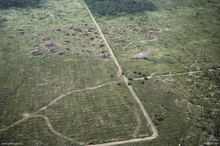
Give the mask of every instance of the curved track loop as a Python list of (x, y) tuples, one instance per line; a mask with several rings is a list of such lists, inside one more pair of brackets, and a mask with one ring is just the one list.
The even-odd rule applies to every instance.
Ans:
[[(145, 117), (150, 125), (153, 132), (153, 135), (150, 137), (143, 138), (139, 138), (127, 140), (111, 142), (102, 144), (90, 145), (91, 146), (107, 146), (123, 144), (130, 143), (139, 142), (149, 140), (151, 140), (157, 137), (158, 133), (155, 127), (147, 113), (140, 100), (135, 93), (131, 86), (128, 85), (128, 79), (123, 75), (122, 74), (122, 70), (112, 50), (109, 46), (100, 28), (99, 27), (90, 11), (84, 2), (83, 0), (83, 2), (90, 15), (92, 19), (99, 31), (106, 45), (109, 50), (114, 61), (118, 68), (117, 76), (125, 82), (128, 88), (132, 94), (139, 105)], [(109, 82), (111, 83), (107, 83), (100, 85), (96, 87), (91, 87), (84, 89), (79, 90), (75, 90), (71, 92), (66, 93), (61, 95), (49, 103), (48, 105), (41, 108), (35, 112), (31, 114), (24, 114), (24, 118), (7, 127), (0, 129), (0, 132), (4, 131), (20, 123), (26, 119), (32, 117), (40, 117), (44, 118), (50, 130), (56, 135), (68, 140), (80, 145), (87, 145), (86, 143), (80, 142), (66, 136), (60, 133), (53, 129), (52, 125), (51, 125), (48, 117), (44, 115), (37, 115), (35, 114), (41, 111), (42, 111), (50, 106), (59, 100), (67, 95), (71, 94), (72, 92), (76, 92), (88, 90), (92, 90), (103, 86), (108, 84), (115, 83), (117, 82)], [(135, 131), (135, 135), (137, 133), (136, 129)]]
[(56, 98), (48, 104), (48, 105), (41, 108), (35, 112), (33, 113), (27, 114), (29, 113), (24, 113), (23, 115), (24, 117), (20, 120), (14, 123), (9, 126), (2, 129), (0, 129), (0, 132), (2, 132), (9, 129), (22, 122), (28, 118), (33, 117), (43, 117), (46, 121), (48, 126), (53, 133), (68, 140), (81, 145), (86, 145), (85, 143), (81, 142), (79, 142), (60, 133), (53, 129), (52, 125), (50, 124), (49, 119), (47, 116), (43, 115), (36, 115), (37, 113), (42, 111), (44, 110), (55, 103), (56, 102), (62, 98), (74, 92), (79, 92), (89, 90), (94, 90), (103, 86), (114, 83), (119, 83), (117, 82), (111, 82), (103, 84), (102, 84), (98, 86), (94, 87), (89, 87), (85, 89), (77, 90), (72, 91), (65, 94), (63, 94)]

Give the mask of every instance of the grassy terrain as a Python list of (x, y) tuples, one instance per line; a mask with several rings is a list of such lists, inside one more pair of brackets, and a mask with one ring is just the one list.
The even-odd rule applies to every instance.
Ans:
[[(151, 136), (152, 132), (138, 105), (131, 95), (125, 84), (117, 76), (118, 70), (95, 25), (81, 0), (46, 1), (34, 2), (21, 1), (17, 3), (10, 1), (6, 3), (0, 2), (0, 10), (0, 89), (0, 129), (4, 128), (23, 118), (23, 113), (32, 113), (45, 106), (58, 97), (67, 93), (72, 92), (37, 114), (46, 115), (50, 120), (51, 124), (55, 130), (73, 139), (90, 144), (95, 144), (107, 142), (125, 140), (137, 137), (146, 137)], [(131, 85), (138, 96), (159, 132), (159, 136), (154, 140), (126, 145), (203, 145), (211, 134), (219, 140), (219, 87), (219, 71), (215, 68), (220, 68), (219, 36), (220, 32), (219, 28), (220, 22), (219, 14), (220, 4), (217, 0), (210, 1), (206, 0), (200, 1), (190, 0), (178, 2), (173, 0), (167, 1), (136, 1), (132, 0), (122, 1), (90, 1), (84, 0), (95, 18), (120, 64), (125, 75), (132, 78), (146, 77), (153, 73), (156, 73), (151, 79), (131, 81)], [(0, 143), (18, 142), (28, 145), (78, 145), (52, 133), (42, 117), (32, 117), (1, 133)], [(153, 51), (144, 59), (129, 59), (134, 55), (150, 49)], [(138, 124), (137, 116), (141, 122), (140, 128), (134, 136), (134, 132)], [(159, 76), (173, 72), (173, 76)], [(189, 71), (202, 71), (192, 74), (187, 73)], [(90, 87), (98, 87), (93, 90), (89, 90)], [(175, 73), (185, 73), (180, 75)]]
[[(109, 142), (113, 141), (110, 139), (121, 140), (130, 139), (137, 125), (136, 120), (132, 112), (128, 108), (124, 106), (124, 102), (125, 103), (132, 108), (137, 108), (135, 104), (131, 104), (134, 102), (130, 96), (128, 91), (123, 84), (119, 89), (115, 83), (111, 85), (107, 85), (93, 91), (79, 92), (75, 92), (64, 98), (60, 100), (42, 113), (45, 114), (51, 119), (51, 124), (55, 126), (57, 130), (62, 133), (79, 141), (83, 141), (95, 144), (96, 143)], [(145, 129), (142, 129), (142, 134), (144, 132), (151, 135), (150, 129), (146, 126), (144, 126), (147, 120), (143, 119), (143, 125)], [(140, 113), (138, 110), (136, 112)]]
[[(124, 84), (118, 87), (117, 83), (122, 81), (116, 76), (117, 70), (116, 65), (112, 59), (107, 57), (109, 53), (101, 39), (100, 35), (90, 18), (87, 11), (82, 4), (82, 1), (71, 1), (72, 5), (69, 5), (70, 1), (62, 2), (52, 1), (39, 8), (31, 9), (16, 8), (12, 7), (2, 10), (1, 35), (1, 79), (1, 129), (6, 127), (23, 118), (23, 113), (33, 113), (39, 109), (47, 105), (59, 96), (68, 92), (73, 92), (71, 95), (67, 96), (39, 114), (47, 115), (50, 119), (51, 123), (55, 130), (74, 139), (88, 143), (99, 143), (125, 139), (130, 139), (137, 126), (137, 120), (134, 114), (137, 114), (141, 121), (141, 128), (134, 137), (142, 136), (141, 137), (152, 134), (140, 110)], [(26, 145), (36, 145), (41, 144), (45, 145), (54, 143), (48, 143), (52, 138), (48, 137), (48, 142), (45, 142), (45, 135), (50, 135), (47, 128), (43, 128), (44, 118), (33, 117), (1, 133), (1, 142), (20, 142)], [(86, 91), (87, 88), (101, 85), (112, 82), (111, 86), (107, 84), (103, 87), (90, 91)], [(69, 144), (65, 139), (57, 138), (59, 141), (58, 145)], [(28, 130), (25, 126), (34, 124), (39, 120), (35, 127), (29, 126)], [(35, 131), (36, 135), (28, 134), (31, 129)], [(87, 113), (82, 114), (85, 109), (91, 109)], [(68, 108), (63, 108), (64, 103)], [(58, 137), (54, 133), (52, 137)], [(70, 119), (74, 119), (75, 123)], [(71, 103), (74, 103), (74, 108)], [(73, 134), (72, 130), (76, 131)], [(17, 131), (18, 128), (22, 130)]]
[(59, 145), (57, 146), (66, 145), (74, 145), (74, 143), (59, 137), (53, 133), (51, 131), (48, 127), (44, 119), (40, 117), (32, 117), (23, 122), (18, 125), (15, 126), (7, 131), (7, 134), (1, 133), (1, 143), (14, 143), (18, 145)]
[[(160, 12), (148, 11), (144, 11), (143, 13), (131, 14), (125, 14), (119, 17), (113, 18), (109, 16), (101, 16), (97, 14), (96, 18), (103, 30), (109, 32), (106, 36), (114, 51), (125, 72), (129, 75), (134, 71), (142, 71), (143, 73), (156, 72), (159, 74), (165, 74), (169, 72), (179, 72), (185, 70), (193, 70), (216, 67), (219, 67), (219, 61), (218, 56), (220, 55), (218, 50), (219, 42), (219, 35), (215, 32), (219, 32), (219, 27), (218, 12), (217, 12), (210, 8), (202, 7), (201, 4), (193, 7), (188, 6), (187, 2), (184, 4), (178, 5), (170, 10), (160, 8)], [(154, 51), (148, 56), (148, 60), (134, 60), (128, 59), (133, 55), (154, 47)], [(136, 26), (142, 28), (137, 31), (125, 31), (132, 26)], [(149, 41), (143, 40), (149, 35), (158, 39), (155, 41)], [(162, 32), (152, 32), (149, 30), (153, 27), (160, 28)], [(134, 42), (132, 40), (136, 41), (124, 49), (124, 46), (130, 42)], [(158, 2), (154, 4), (159, 7), (163, 7)], [(116, 42), (120, 40), (120, 44)]]
[(139, 81), (132, 81), (133, 86), (138, 94), (143, 104), (146, 108), (158, 130), (159, 134), (158, 138), (154, 140), (148, 142), (137, 144), (129, 144), (132, 145), (175, 145), (179, 144), (186, 145), (202, 145), (209, 139), (210, 135), (214, 135), (217, 139), (219, 136), (219, 109), (219, 71), (210, 72), (198, 73), (191, 75), (178, 75), (170, 77), (161, 77), (148, 80), (143, 82), (144, 84)]
[[(219, 53), (219, 26), (220, 22), (219, 17), (219, 3), (216, 1), (186, 1), (182, 2), (170, 1), (151, 1), (160, 11), (144, 11), (137, 13), (130, 13), (126, 11), (112, 15), (108, 14), (101, 14), (95, 11), (94, 14), (107, 39), (111, 46), (119, 62), (122, 66), (123, 71), (127, 77), (141, 77), (148, 76), (154, 72), (158, 75), (173, 73), (180, 73), (184, 72), (206, 70), (211, 68), (215, 69), (220, 67)], [(140, 98), (155, 124), (159, 132), (159, 137), (149, 142), (145, 142), (138, 144), (129, 144), (133, 145), (176, 145), (180, 144), (185, 145), (202, 145), (206, 142), (210, 135), (214, 134), (216, 138), (219, 138), (218, 112), (219, 104), (219, 72), (217, 71), (196, 74), (191, 76), (186, 74), (186, 75), (173, 76), (169, 79), (152, 79), (145, 81), (131, 81), (131, 83), (136, 90), (137, 94)], [(153, 51), (144, 59), (129, 59), (135, 54), (154, 48)], [(146, 39), (150, 36), (157, 39), (154, 41), (150, 41)], [(152, 32), (152, 28), (156, 28), (163, 31), (158, 31)], [(93, 9), (93, 5), (86, 1), (90, 8)], [(193, 78), (195, 81), (188, 81), (188, 78)], [(136, 30), (129, 29), (136, 26)], [(209, 76), (208, 80), (205, 76)], [(215, 115), (210, 115), (211, 112)]]

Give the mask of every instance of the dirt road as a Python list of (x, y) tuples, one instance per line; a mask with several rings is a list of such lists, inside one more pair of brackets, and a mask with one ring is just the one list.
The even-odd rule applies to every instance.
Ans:
[(141, 102), (135, 93), (131, 86), (128, 85), (128, 79), (123, 75), (122, 74), (122, 70), (112, 50), (108, 44), (100, 28), (94, 18), (90, 11), (85, 3), (84, 3), (86, 8), (88, 11), (92, 19), (99, 31), (106, 45), (110, 52), (113, 59), (118, 68), (118, 72), (117, 75), (121, 78), (120, 74), (121, 75), (123, 80), (126, 84), (132, 94), (136, 100), (140, 107), (144, 115), (151, 127), (153, 132), (153, 135), (151, 137), (143, 138), (132, 139), (128, 140), (112, 142), (103, 144), (92, 145), (95, 146), (104, 146), (115, 145), (128, 143), (144, 141), (149, 140), (155, 139), (158, 134), (156, 129), (150, 118), (147, 113)]
[[(20, 120), (14, 123), (9, 126), (2, 129), (0, 129), (0, 132), (4, 131), (20, 123), (26, 119), (30, 117), (32, 117), (38, 113), (46, 109), (53, 104), (62, 98), (74, 92), (79, 92), (89, 90), (93, 90), (109, 84), (114, 83), (118, 83), (119, 81), (115, 82), (111, 82), (99, 85), (100, 86), (93, 87), (89, 87), (85, 89), (75, 90), (72, 91), (65, 94), (63, 94), (56, 98), (52, 101), (46, 106), (43, 107), (37, 110), (36, 112), (32, 113), (24, 113), (23, 116), (25, 117)], [(31, 115), (33, 116), (30, 116)]]
[[(192, 74), (206, 71), (210, 71), (211, 72), (216, 70), (220, 70), (220, 68), (215, 68), (217, 69), (210, 69), (206, 70), (194, 71), (185, 72), (177, 73), (173, 73), (162, 75), (155, 76), (153, 75), (157, 72), (152, 73), (149, 77), (148, 75), (147, 79), (153, 78), (164, 77), (168, 76), (167, 77), (171, 76), (180, 75), (187, 74), (192, 75)], [(142, 77), (144, 78), (133, 78), (133, 80), (143, 80), (146, 78)]]
[[(109, 46), (101, 30), (95, 20), (90, 11), (84, 2), (83, 2), (91, 17), (93, 21), (97, 27), (106, 45), (109, 50), (114, 61), (118, 68), (118, 70), (117, 74), (126, 84), (128, 88), (132, 94), (139, 105), (145, 117), (150, 125), (153, 132), (153, 134), (151, 137), (141, 138), (132, 139), (128, 140), (118, 141), (108, 143), (92, 145), (95, 146), (106, 146), (122, 144), (137, 142), (145, 141), (147, 140), (151, 140), (157, 137), (158, 134), (156, 129), (150, 118), (147, 113), (141, 102), (135, 93), (131, 86), (128, 85), (128, 79), (123, 75), (122, 74), (122, 70), (112, 50)], [(96, 87), (90, 87), (85, 89), (77, 90), (72, 91), (61, 95), (49, 103), (48, 105), (41, 108), (35, 112), (31, 114), (26, 113), (22, 119), (9, 126), (4, 128), (0, 130), (0, 132), (4, 131), (20, 123), (26, 119), (32, 117), (40, 117), (44, 118), (47, 124), (47, 125), (52, 132), (58, 136), (78, 144), (81, 145), (86, 145), (85, 143), (77, 141), (62, 134), (53, 129), (52, 125), (51, 125), (48, 117), (44, 115), (37, 115), (35, 114), (47, 108), (62, 98), (72, 93), (73, 92), (89, 90), (92, 90), (111, 83), (107, 83)]]
[(62, 137), (63, 138), (78, 144), (81, 145), (85, 145), (85, 143), (77, 141), (64, 135), (60, 133), (55, 130), (54, 129), (50, 123), (49, 118), (47, 116), (43, 115), (29, 115), (29, 117), (40, 117), (44, 118), (47, 124), (47, 125), (52, 132), (58, 136)]

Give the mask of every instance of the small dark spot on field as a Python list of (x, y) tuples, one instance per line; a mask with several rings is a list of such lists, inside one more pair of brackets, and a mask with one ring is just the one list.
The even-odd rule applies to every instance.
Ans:
[(65, 43), (70, 43), (70, 41), (66, 40)]
[(141, 30), (141, 28), (136, 26), (129, 26), (127, 29), (131, 31), (133, 31), (137, 32)]
[(38, 51), (33, 51), (35, 52), (31, 52), (31, 55), (36, 57), (37, 56), (42, 56), (44, 54)]
[(133, 80), (132, 77), (129, 77), (128, 80)]
[(56, 31), (61, 31), (61, 29), (59, 28), (57, 28)]
[(50, 47), (54, 47), (56, 45), (52, 43), (49, 44), (45, 44), (45, 47), (50, 48)]
[(109, 53), (108, 55), (106, 55), (105, 54), (101, 56), (101, 59), (104, 60), (108, 60), (110, 57)]
[(146, 77), (143, 78), (146, 80), (148, 80), (148, 78)]
[(62, 55), (66, 52), (62, 52), (60, 53), (58, 54), (61, 55)]
[(74, 31), (81, 32), (83, 31), (80, 29), (74, 29)]
[(101, 44), (100, 47), (103, 47), (104, 45), (105, 44)]
[(157, 37), (150, 35), (148, 36), (143, 40), (152, 41)]
[(153, 28), (149, 28), (149, 31), (152, 32), (159, 32), (163, 30), (159, 28), (151, 27)]
[(50, 49), (51, 54), (52, 53), (56, 53), (57, 51), (54, 49)]
[(48, 37), (46, 37), (41, 40), (46, 41), (52, 40)]

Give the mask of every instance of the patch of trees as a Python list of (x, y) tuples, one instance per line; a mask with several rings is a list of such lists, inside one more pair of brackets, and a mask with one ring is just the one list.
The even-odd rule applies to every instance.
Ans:
[(202, 78), (206, 78), (211, 81), (213, 81), (218, 85), (216, 86), (220, 87), (220, 71), (213, 72), (205, 71), (204, 72), (204, 73), (202, 77)]
[[(203, 106), (204, 112), (199, 116), (201, 117), (212, 120), (214, 124), (212, 130), (213, 128), (213, 133), (215, 137), (220, 137), (220, 120), (219, 115), (220, 117), (220, 111), (215, 111), (212, 109), (219, 109), (219, 104), (218, 106), (217, 102), (219, 99), (220, 95), (219, 93), (215, 93), (213, 97), (212, 95), (209, 102), (204, 102), (204, 100), (200, 99), (199, 101), (202, 106)], [(218, 89), (220, 88), (220, 71), (216, 70), (218, 71), (209, 72), (211, 71), (204, 71), (201, 76), (201, 79), (205, 79), (215, 84), (217, 90)], [(209, 96), (207, 92), (208, 91), (204, 91), (206, 96)], [(201, 129), (206, 130), (203, 126)]]
[(38, 8), (42, 7), (42, 4), (46, 1), (42, 0), (0, 0), (0, 9), (8, 9), (12, 7), (13, 9), (13, 7), (16, 8), (26, 8), (30, 7), (34, 8)]
[(119, 13), (130, 13), (128, 14), (142, 12), (145, 10), (155, 10), (157, 9), (152, 2), (148, 2), (147, 0), (138, 0), (140, 1), (134, 0), (97, 0), (84, 0), (87, 5), (92, 12), (93, 13), (97, 15), (106, 16), (104, 15), (109, 15), (113, 16)]
[(147, 74), (141, 73), (139, 70), (138, 72), (134, 71), (132, 72), (135, 74), (139, 74), (137, 75), (145, 77), (146, 75)]

